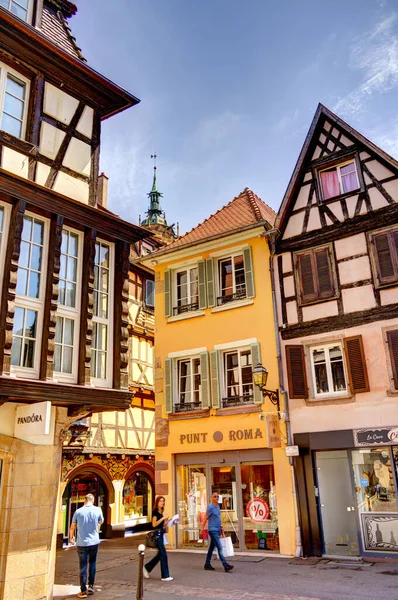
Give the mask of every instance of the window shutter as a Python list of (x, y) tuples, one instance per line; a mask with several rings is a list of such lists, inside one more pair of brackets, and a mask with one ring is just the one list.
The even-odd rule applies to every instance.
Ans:
[(394, 387), (397, 391), (398, 387), (398, 330), (387, 331), (387, 338), (389, 349), (392, 368), (394, 381)]
[(328, 249), (324, 249), (315, 253), (315, 258), (316, 262), (318, 283), (319, 289), (319, 293), (320, 297), (326, 297), (334, 295), (334, 290), (333, 279), (330, 261), (330, 255)]
[[(379, 283), (387, 283), (394, 280), (395, 276), (394, 269), (393, 258), (391, 254), (388, 237), (388, 232), (374, 236), (373, 238), (376, 254), (379, 279)], [(396, 239), (395, 242), (397, 244)]]
[(208, 358), (208, 352), (200, 353), (200, 362), (201, 384), (201, 401), (203, 409), (210, 409), (210, 384)]
[(164, 303), (165, 317), (170, 317), (172, 314), (172, 305), (171, 282), (171, 270), (165, 270), (164, 275)]
[(206, 259), (206, 267), (207, 289), (207, 298), (209, 307), (214, 307), (216, 304), (215, 292), (214, 263), (213, 259), (209, 258), (211, 259)]
[(344, 339), (344, 343), (347, 362), (347, 368), (351, 391), (353, 393), (369, 392), (369, 384), (366, 363), (363, 346), (362, 335), (350, 337)]
[(220, 396), (219, 373), (219, 352), (215, 350), (210, 352), (210, 362), (211, 380), (212, 402), (212, 408), (220, 408)]
[(308, 392), (305, 361), (304, 350), (303, 345), (286, 345), (286, 356), (289, 391), (289, 397), (293, 399), (304, 399), (308, 398)]
[[(253, 368), (259, 363), (261, 363), (261, 352), (259, 343), (254, 343), (250, 345), (251, 352), (252, 368)], [(253, 402), (256, 404), (261, 404), (264, 400), (263, 395), (261, 389), (257, 386), (253, 385)]]
[(165, 413), (169, 414), (173, 412), (173, 379), (172, 375), (173, 365), (173, 359), (167, 358), (164, 361), (164, 387), (165, 409)]
[(206, 308), (206, 280), (205, 261), (199, 261), (198, 266), (198, 280), (199, 302), (199, 309), (203, 309)]
[(252, 252), (250, 247), (243, 250), (244, 268), (245, 275), (246, 295), (247, 298), (253, 298), (255, 295), (254, 279), (252, 257)]
[(316, 294), (313, 269), (312, 256), (311, 254), (303, 254), (298, 256), (299, 275), (302, 301), (310, 301), (316, 298)]

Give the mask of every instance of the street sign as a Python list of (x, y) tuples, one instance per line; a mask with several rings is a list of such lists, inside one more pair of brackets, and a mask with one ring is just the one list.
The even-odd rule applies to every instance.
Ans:
[(285, 446), (286, 456), (291, 457), (295, 456), (299, 456), (299, 447), (297, 445), (293, 445), (293, 446)]

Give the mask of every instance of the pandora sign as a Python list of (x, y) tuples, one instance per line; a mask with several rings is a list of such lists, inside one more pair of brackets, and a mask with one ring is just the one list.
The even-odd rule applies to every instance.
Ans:
[(43, 435), (49, 434), (50, 428), (51, 402), (47, 401), (28, 405), (18, 406), (16, 410), (15, 430), (14, 433), (15, 437)]

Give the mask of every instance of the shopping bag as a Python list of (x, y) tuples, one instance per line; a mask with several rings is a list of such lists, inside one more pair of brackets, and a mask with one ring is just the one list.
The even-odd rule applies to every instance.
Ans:
[(164, 546), (170, 545), (169, 544), (169, 542), (168, 537), (166, 533), (164, 533), (163, 536), (163, 542)]
[(233, 546), (231, 537), (221, 537), (220, 540), (222, 548), (223, 553), (225, 558), (232, 557), (234, 556), (234, 548)]

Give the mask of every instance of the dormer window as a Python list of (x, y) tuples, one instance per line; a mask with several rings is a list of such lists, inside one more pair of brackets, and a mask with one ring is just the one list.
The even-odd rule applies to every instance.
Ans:
[(29, 7), (30, 0), (0, 0), (0, 6), (8, 10), (24, 21), (28, 21)]
[(27, 103), (28, 81), (16, 73), (5, 67), (7, 66), (0, 63), (0, 108), (1, 112), (0, 125), (0, 129), (18, 138), (23, 138), (25, 126), (27, 107)]
[(319, 173), (323, 200), (327, 200), (356, 190), (360, 188), (356, 164), (355, 160), (352, 160), (339, 164), (327, 169), (321, 170)]

